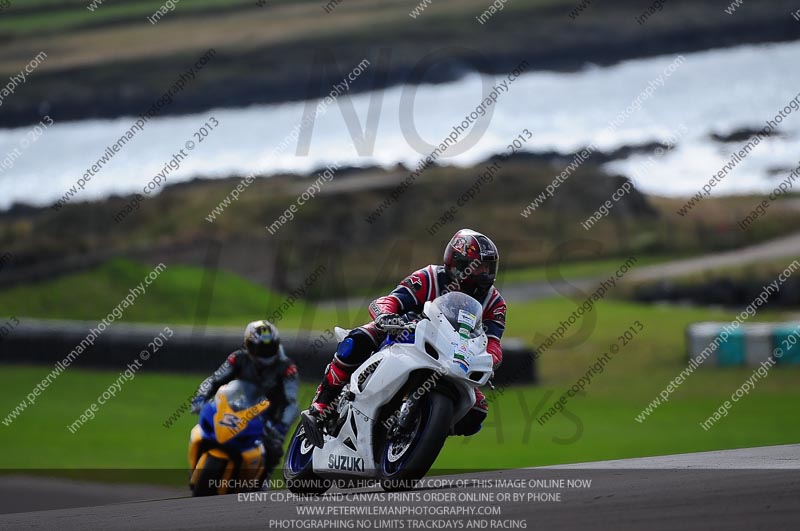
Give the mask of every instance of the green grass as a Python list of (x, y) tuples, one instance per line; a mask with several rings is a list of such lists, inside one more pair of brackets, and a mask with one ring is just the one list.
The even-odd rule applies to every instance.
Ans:
[[(707, 432), (698, 426), (750, 376), (752, 369), (703, 369), (692, 375), (666, 403), (642, 424), (633, 419), (685, 366), (685, 326), (701, 320), (732, 321), (736, 311), (671, 305), (648, 305), (606, 298), (569, 330), (564, 339), (543, 353), (538, 362), (542, 386), (509, 388), (491, 404), (492, 413), (483, 431), (473, 439), (449, 439), (436, 468), (506, 468), (798, 442), (800, 438), (799, 367), (777, 367), (715, 427)], [(60, 376), (37, 401), (5, 430), (0, 468), (174, 468), (184, 467), (188, 434), (195, 418), (185, 414), (170, 430), (161, 425), (200, 383), (202, 375), (137, 374), (114, 400), (102, 407), (96, 418), (73, 435), (66, 429), (116, 378), (116, 372), (82, 370), (79, 363)], [(95, 319), (115, 306), (130, 287), (139, 283), (152, 268), (117, 260), (91, 272), (0, 292), (0, 306), (19, 316)], [(196, 268), (170, 267), (126, 313), (126, 320), (176, 322), (192, 322), (203, 274)], [(266, 312), (265, 300), (282, 301), (282, 297), (232, 275), (218, 273), (210, 306), (210, 323), (239, 325)], [(583, 301), (556, 298), (509, 305), (507, 337), (519, 337), (532, 346), (540, 343)], [(583, 394), (568, 401), (569, 416), (559, 415), (541, 426), (534, 420), (588, 369), (637, 320), (644, 329), (616, 354)], [(0, 370), (0, 419), (4, 418), (48, 371), (48, 367), (11, 367)], [(335, 310), (314, 311), (314, 307), (297, 304), (280, 326), (324, 329), (334, 323), (349, 326), (364, 319), (363, 307), (339, 316)], [(788, 320), (793, 315), (765, 310), (752, 320)], [(303, 385), (301, 403), (308, 402), (314, 386)]]
[[(217, 325), (243, 325), (254, 319), (275, 311), (286, 299), (285, 295), (275, 293), (235, 275), (218, 271), (206, 277), (203, 269), (186, 266), (169, 266), (146, 290), (145, 294), (137, 299), (134, 305), (125, 310), (124, 321), (150, 322), (168, 322), (178, 324), (194, 324), (196, 320), (202, 322), (208, 313), (207, 323)], [(138, 286), (154, 268), (121, 259), (117, 259), (91, 270), (39, 283), (22, 285), (0, 292), (0, 308), (4, 309), (2, 313), (22, 317), (87, 320), (98, 320), (114, 309), (133, 287)], [(290, 324), (299, 320), (307, 307), (301, 300), (286, 312), (286, 322)], [(207, 304), (205, 293), (210, 291), (212, 296)]]
[[(712, 269), (675, 277), (670, 280), (675, 283), (687, 285), (707, 283), (711, 280), (720, 279), (729, 279), (739, 281), (757, 281), (769, 283), (790, 266), (796, 260), (795, 256), (762, 260), (755, 263), (739, 264), (731, 266), (716, 267)], [(649, 282), (642, 282), (641, 285)]]
[[(637, 356), (627, 356), (625, 363), (615, 363), (611, 370), (620, 371), (624, 374), (652, 376), (651, 372), (669, 368), (676, 371), (686, 360), (685, 328), (690, 324), (701, 321), (732, 322), (739, 311), (669, 304), (651, 305), (621, 300), (605, 299), (596, 304), (593, 310), (577, 320), (567, 331), (564, 336), (543, 353), (539, 360), (542, 378), (547, 382), (566, 382), (584, 373), (597, 357), (608, 351), (611, 345), (620, 343), (619, 337), (637, 321), (641, 322), (643, 329), (625, 349), (637, 352)], [(563, 298), (552, 298), (525, 303), (508, 305), (506, 336), (520, 338), (533, 347), (541, 345), (584, 300), (573, 301)], [(797, 314), (762, 310), (748, 322), (797, 320)]]
[[(586, 394), (567, 403), (567, 409), (578, 421), (560, 415), (541, 427), (536, 423), (537, 405), (552, 390), (548, 405), (564, 391), (561, 387), (511, 388), (491, 404), (491, 414), (482, 432), (473, 438), (450, 438), (436, 464), (437, 469), (506, 468), (797, 442), (800, 438), (797, 403), (800, 398), (800, 388), (796, 387), (797, 370), (776, 370), (708, 433), (698, 426), (750, 373), (746, 370), (707, 371), (694, 375), (669, 402), (642, 425), (633, 418), (674, 372), (665, 370), (623, 379), (606, 372)], [(196, 419), (187, 413), (169, 430), (162, 425), (201, 381), (200, 375), (147, 374), (146, 370), (124, 385), (117, 397), (102, 406), (94, 418), (72, 435), (66, 428), (117, 378), (116, 372), (83, 370), (74, 366), (60, 376), (11, 426), (2, 426), (4, 451), (0, 456), (0, 469), (48, 469), (48, 473), (91, 475), (75, 469), (185, 469), (188, 434)], [(0, 374), (0, 384), (4, 390), (0, 408), (4, 417), (49, 370), (43, 367), (5, 367)], [(313, 386), (304, 385), (300, 396), (304, 405), (309, 401)]]
[[(750, 370), (710, 371), (694, 374), (666, 405), (662, 406), (641, 425), (634, 418), (678, 372), (670, 369), (644, 373), (622, 379), (608, 372), (598, 377), (597, 384), (587, 388), (586, 395), (572, 399), (566, 404), (567, 415), (558, 415), (541, 427), (536, 421), (565, 390), (567, 386), (510, 389), (492, 405), (488, 424), (475, 438), (463, 440), (451, 439), (436, 466), (446, 468), (462, 468), (469, 466), (505, 468), (581, 462), (800, 442), (800, 415), (797, 408), (800, 391), (794, 383), (799, 375), (797, 369), (777, 369), (748, 396), (735, 405), (728, 416), (707, 432), (699, 426), (750, 376)], [(545, 405), (538, 410), (539, 403), (545, 398)]]
[[(541, 357), (539, 364), (544, 382), (563, 382), (579, 374), (636, 320), (640, 320), (645, 329), (636, 339), (633, 347), (648, 354), (630, 360), (625, 364), (630, 372), (677, 366), (685, 354), (684, 330), (690, 323), (707, 320), (731, 321), (737, 312), (725, 310), (676, 305), (650, 305), (607, 298), (572, 326), (562, 339)], [(287, 300), (287, 295), (276, 293), (229, 273), (221, 272), (204, 280), (204, 271), (195, 267), (169, 266), (124, 315), (123, 321), (241, 326), (252, 320), (271, 316)], [(69, 319), (96, 321), (109, 313), (125, 296), (130, 288), (137, 285), (152, 271), (152, 267), (121, 260), (115, 260), (93, 270), (39, 283), (23, 285), (0, 291), (0, 307), (4, 316)], [(583, 301), (559, 297), (509, 305), (506, 336), (520, 338), (533, 347), (540, 345)], [(320, 308), (297, 300), (278, 323), (281, 328), (321, 330), (336, 325), (350, 328), (368, 319), (366, 307), (370, 297), (364, 296), (363, 303), (345, 308)], [(791, 314), (762, 310), (752, 321), (789, 319)], [(210, 303), (204, 304), (200, 287), (211, 292)], [(617, 267), (619, 261), (608, 264)]]
[[(200, 268), (188, 266), (170, 266), (125, 313), (123, 320), (139, 322), (167, 322), (177, 324), (200, 324), (237, 326), (259, 317), (271, 316), (289, 296), (273, 292), (237, 276), (221, 271), (208, 275)], [(130, 288), (138, 285), (154, 268), (121, 259), (117, 259), (91, 270), (37, 283), (27, 284), (0, 291), (0, 306), (8, 316), (82, 320), (96, 320), (108, 314), (126, 295)], [(353, 294), (364, 299), (363, 306), (320, 310), (302, 301), (296, 301), (281, 320), (281, 327), (323, 329), (332, 325), (355, 326), (367, 318), (366, 305), (371, 299), (392, 289), (388, 287), (379, 293), (374, 290)], [(596, 263), (581, 263), (565, 265), (560, 271), (564, 278), (573, 278), (608, 272), (619, 266), (619, 261), (604, 260)], [(544, 268), (533, 268), (522, 272), (512, 271), (505, 276), (505, 282), (544, 280)], [(210, 291), (211, 295), (206, 317), (206, 305), (201, 293)], [(515, 311), (510, 313), (509, 320), (514, 317)]]
[[(553, 264), (551, 274), (557, 274), (559, 278), (572, 279), (602, 277), (612, 274), (628, 257), (619, 257), (599, 260), (575, 262), (566, 262), (559, 264)], [(548, 264), (529, 268), (510, 270), (499, 274), (499, 280), (506, 284), (521, 282), (539, 282), (548, 280)], [(636, 266), (640, 267), (664, 262), (677, 259), (673, 256), (637, 256)]]

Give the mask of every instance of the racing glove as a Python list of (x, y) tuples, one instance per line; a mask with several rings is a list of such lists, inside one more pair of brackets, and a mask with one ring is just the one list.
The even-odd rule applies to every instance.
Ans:
[(206, 401), (205, 397), (200, 396), (196, 396), (196, 397), (192, 399), (191, 406), (191, 414), (199, 414), (202, 408)]
[(263, 431), (265, 436), (271, 439), (280, 441), (284, 439), (290, 427), (280, 422), (267, 421), (264, 425)]
[(394, 313), (379, 314), (374, 320), (375, 325), (377, 329), (381, 331), (385, 331), (383, 327), (386, 325), (401, 324), (401, 318), (398, 314)]

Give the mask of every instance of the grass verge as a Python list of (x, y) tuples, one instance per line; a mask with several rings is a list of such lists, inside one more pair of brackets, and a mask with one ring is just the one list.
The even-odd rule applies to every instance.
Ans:
[[(558, 387), (522, 387), (510, 390), (491, 404), (491, 414), (483, 430), (473, 438), (450, 438), (435, 465), (438, 469), (508, 468), (787, 443), (800, 441), (800, 420), (796, 405), (800, 397), (796, 371), (777, 371), (758, 384), (757, 389), (737, 404), (728, 417), (707, 433), (698, 426), (750, 374), (744, 370), (712, 371), (695, 374), (672, 399), (642, 425), (633, 418), (672, 373), (664, 370), (624, 380), (608, 376), (607, 385), (591, 387), (586, 394), (567, 403), (565, 413), (540, 426), (534, 419), (564, 390)], [(51, 385), (35, 404), (3, 431), (4, 451), (0, 456), (0, 469), (30, 470), (75, 477), (93, 477), (92, 469), (185, 469), (188, 434), (196, 418), (186, 413), (169, 429), (162, 424), (202, 379), (196, 375), (140, 374), (98, 412), (95, 418), (72, 435), (66, 427), (116, 378), (116, 373), (72, 368)], [(5, 367), (0, 376), (4, 392), (1, 404), (3, 415), (14, 406), (48, 370), (41, 367)], [(313, 386), (305, 385), (301, 395), (303, 405), (309, 401)]]

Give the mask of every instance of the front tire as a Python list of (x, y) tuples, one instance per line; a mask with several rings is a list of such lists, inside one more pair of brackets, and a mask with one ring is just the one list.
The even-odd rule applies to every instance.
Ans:
[(454, 404), (450, 397), (434, 390), (421, 399), (417, 407), (414, 425), (410, 433), (402, 433), (386, 440), (380, 455), (380, 479), (383, 489), (387, 491), (409, 490), (428, 472), (438, 456), (448, 435), (454, 412)]
[(304, 428), (302, 422), (297, 425), (291, 440), (284, 462), (283, 474), (288, 488), (292, 493), (319, 495), (325, 493), (331, 486), (331, 481), (322, 478), (313, 472), (313, 454), (315, 446), (305, 437)]
[(227, 460), (207, 454), (205, 462), (196, 482), (192, 488), (192, 495), (195, 497), (216, 495), (218, 491), (215, 484), (224, 477), (225, 471), (228, 464)]

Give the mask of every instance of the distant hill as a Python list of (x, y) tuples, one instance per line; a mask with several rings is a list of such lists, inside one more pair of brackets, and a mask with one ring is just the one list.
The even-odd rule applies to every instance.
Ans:
[[(370, 283), (383, 288), (416, 267), (440, 261), (444, 245), (457, 228), (468, 227), (488, 233), (501, 247), (501, 266), (507, 270), (541, 264), (562, 258), (567, 261), (647, 254), (689, 255), (734, 248), (796, 230), (800, 216), (796, 209), (777, 209), (745, 232), (735, 225), (757, 202), (755, 197), (706, 198), (702, 209), (685, 218), (675, 215), (675, 208), (685, 200), (647, 197), (634, 189), (616, 202), (604, 218), (595, 213), (627, 179), (607, 175), (588, 160), (527, 218), (520, 214), (564, 168), (554, 163), (520, 158), (490, 162), (472, 168), (430, 167), (399, 195), (397, 185), (410, 176), (405, 168), (344, 170), (319, 188), (320, 194), (298, 206), (298, 198), (316, 179), (293, 176), (258, 178), (211, 223), (206, 218), (240, 182), (241, 178), (198, 180), (165, 187), (161, 194), (145, 199), (139, 207), (118, 223), (113, 219), (131, 202), (132, 196), (68, 205), (57, 212), (50, 208), (16, 207), (0, 215), (0, 250), (10, 255), (0, 276), (0, 285), (7, 286), (81, 270), (120, 256), (146, 263), (163, 263), (223, 268), (268, 288), (289, 292), (323, 263), (338, 280), (325, 288), (342, 293), (309, 293), (313, 296), (345, 294)], [(370, 223), (381, 204), (391, 200), (393, 190), (398, 197)], [(294, 220), (275, 224), (295, 204)], [(581, 224), (593, 214), (599, 219), (587, 230)]]
[(0, 77), (18, 73), (31, 58), (43, 51), (49, 56), (26, 81), (25, 87), (3, 104), (0, 128), (38, 122), (45, 112), (56, 121), (138, 115), (148, 110), (199, 58), (212, 48), (216, 55), (159, 114), (182, 114), (214, 108), (302, 100), (325, 94), (364, 58), (370, 62), (369, 72), (350, 88), (352, 94), (388, 86), (449, 81), (473, 71), (503, 75), (525, 60), (532, 70), (575, 70), (590, 64), (606, 65), (627, 59), (753, 43), (786, 41), (800, 38), (800, 27), (790, 14), (797, 7), (795, 0), (750, 1), (732, 16), (724, 12), (730, 0), (673, 0), (657, 2), (554, 0), (511, 0), (489, 19), (477, 20), (493, 3), (489, 0), (436, 0), (414, 18), (409, 15), (417, 3), (406, 0), (344, 0), (327, 14), (324, 0), (270, 0), (261, 6), (254, 0), (212, 0), (180, 3), (154, 25), (147, 19), (164, 3), (160, 0), (115, 0), (87, 10), (87, 0), (18, 0), (0, 16)]

